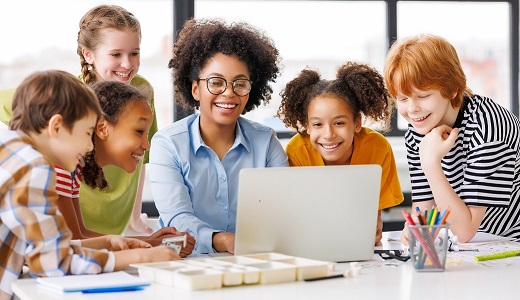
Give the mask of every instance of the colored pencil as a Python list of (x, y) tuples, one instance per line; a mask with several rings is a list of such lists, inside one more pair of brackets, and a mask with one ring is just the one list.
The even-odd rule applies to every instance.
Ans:
[(437, 214), (438, 212), (436, 207), (435, 206), (432, 210), (432, 214), (431, 214), (429, 223), (427, 223), (431, 226), (433, 226), (435, 223), (436, 217), (437, 219)]
[[(441, 268), (442, 266), (437, 254), (434, 243), (432, 242), (430, 234), (421, 232), (418, 228), (409, 228), (418, 240), (421, 247), (420, 249), (424, 249), (427, 255), (431, 259), (433, 263), (436, 267)], [(413, 226), (415, 223), (411, 217), (411, 216), (405, 209), (401, 209), (403, 215), (408, 224)], [(420, 262), (420, 260), (417, 261)]]
[(482, 261), (499, 259), (511, 257), (520, 256), (520, 249), (516, 249), (518, 250), (513, 250), (507, 251), (484, 255), (479, 256), (475, 256), (475, 261)]
[[(440, 212), (436, 210), (436, 215), (435, 219), (438, 221), (434, 222), (434, 226), (438, 226), (434, 233), (432, 235), (432, 239), (435, 243), (435, 241), (439, 233), (442, 228), (442, 224), (443, 226), (445, 224), (451, 210), (448, 208), (441, 214), (438, 213)], [(424, 257), (421, 257), (421, 264), (423, 267), (426, 259), (425, 255)]]

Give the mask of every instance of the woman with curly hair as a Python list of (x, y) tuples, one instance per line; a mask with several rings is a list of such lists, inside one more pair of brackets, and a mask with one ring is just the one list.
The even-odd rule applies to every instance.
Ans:
[(282, 119), (286, 126), (296, 129), (298, 133), (287, 144), (286, 150), (291, 166), (357, 165), (362, 164), (377, 164), (383, 167), (378, 217), (374, 244), (378, 244), (382, 237), (382, 227), (381, 210), (397, 205), (404, 199), (401, 189), (394, 157), (390, 144), (382, 134), (363, 126), (363, 118), (384, 124), (383, 128), (387, 129), (392, 112), (392, 103), (381, 75), (368, 65), (348, 62), (338, 68), (336, 79), (332, 80), (322, 79), (319, 73), (313, 70), (305, 69), (294, 79), (288, 83), (281, 93), (282, 99), (277, 115)]
[(173, 57), (168, 64), (173, 72), (176, 102), (189, 109), (196, 109), (195, 113), (159, 131), (152, 139), (150, 154), (150, 181), (155, 203), (160, 214), (158, 226), (173, 226), (180, 231), (186, 231), (196, 238), (195, 253), (234, 252), (235, 229), (239, 171), (244, 168), (288, 166), (287, 157), (273, 129), (246, 119), (241, 115), (270, 100), (272, 92), (269, 82), (274, 82), (279, 74), (279, 53), (272, 40), (259, 30), (245, 23), (228, 24), (219, 19), (192, 19), (187, 21), (179, 33), (177, 42), (173, 45)]

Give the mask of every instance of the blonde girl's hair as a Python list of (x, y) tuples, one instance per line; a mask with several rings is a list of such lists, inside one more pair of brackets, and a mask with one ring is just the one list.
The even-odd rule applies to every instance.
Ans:
[(82, 49), (87, 49), (94, 52), (101, 44), (103, 40), (103, 34), (106, 29), (114, 29), (119, 31), (128, 30), (139, 34), (139, 39), (141, 39), (141, 27), (137, 18), (131, 13), (122, 7), (115, 5), (99, 5), (88, 11), (82, 18), (79, 23), (79, 29), (77, 43), (77, 53), (80, 57), (81, 73), (85, 82), (90, 85), (97, 81), (96, 74), (92, 71), (95, 66), (88, 64), (82, 52)]

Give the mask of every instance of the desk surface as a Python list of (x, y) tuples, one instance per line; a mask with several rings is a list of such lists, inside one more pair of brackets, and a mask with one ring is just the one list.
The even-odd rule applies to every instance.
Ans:
[[(362, 270), (358, 276), (347, 278), (340, 278), (311, 282), (300, 282), (266, 285), (256, 285), (232, 287), (226, 287), (215, 290), (190, 291), (159, 284), (153, 284), (141, 291), (127, 292), (120, 292), (108, 294), (84, 294), (78, 293), (56, 294), (37, 287), (35, 279), (23, 279), (12, 285), (13, 289), (18, 297), (22, 300), (79, 299), (122, 299), (126, 300), (141, 299), (188, 299), (192, 300), (267, 299), (383, 299), (387, 300), (398, 299), (518, 299), (518, 278), (520, 278), (520, 258), (511, 258), (493, 261), (487, 264), (477, 263), (460, 257), (460, 252), (448, 258), (445, 272), (416, 272), (409, 261), (404, 263), (394, 260), (383, 261), (376, 255), (372, 261), (361, 262)], [(349, 263), (336, 265), (338, 270), (343, 270), (349, 267)]]

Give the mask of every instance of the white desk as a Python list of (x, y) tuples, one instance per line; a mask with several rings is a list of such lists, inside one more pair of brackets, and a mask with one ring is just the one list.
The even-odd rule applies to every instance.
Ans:
[[(520, 265), (517, 258), (511, 258), (512, 264), (507, 263), (507, 259), (495, 264), (484, 265), (469, 261), (457, 259), (448, 259), (445, 272), (416, 272), (409, 261), (404, 263), (394, 260), (382, 261), (379, 256), (375, 256), (373, 261), (359, 263), (364, 268), (358, 276), (350, 278), (340, 278), (311, 282), (299, 282), (279, 284), (226, 287), (215, 290), (190, 291), (159, 284), (153, 284), (141, 291), (97, 294), (68, 293), (63, 295), (52, 293), (37, 287), (35, 279), (23, 279), (14, 284), (13, 288), (17, 296), (22, 300), (36, 300), (65, 299), (69, 300), (112, 299), (122, 299), (126, 300), (141, 299), (151, 299), (155, 300), (168, 299), (196, 300), (200, 299), (209, 300), (300, 299), (310, 299), (314, 300), (329, 299), (383, 299), (388, 300), (401, 299), (519, 299), (518, 280), (520, 276)], [(345, 269), (350, 264), (339, 264), (337, 269)]]

